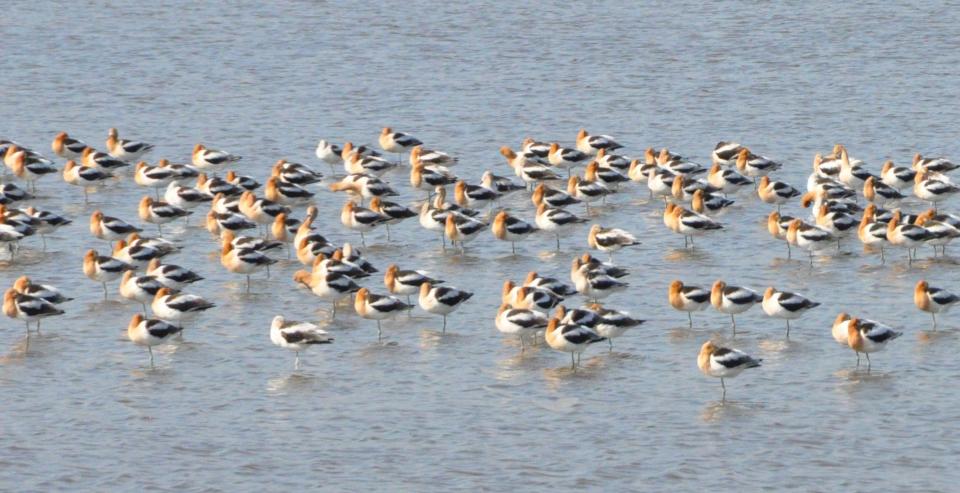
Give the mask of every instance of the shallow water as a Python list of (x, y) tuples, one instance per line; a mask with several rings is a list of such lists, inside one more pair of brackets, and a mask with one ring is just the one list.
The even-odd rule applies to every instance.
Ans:
[[(300, 264), (284, 261), (245, 295), (242, 278), (220, 268), (214, 242), (196, 220), (164, 229), (186, 247), (169, 261), (196, 269), (207, 279), (191, 288), (220, 306), (187, 329), (185, 342), (158, 350), (156, 369), (122, 331), (138, 306), (103, 297), (79, 269), (83, 249), (106, 246), (89, 235), (85, 220), (95, 207), (133, 221), (140, 190), (129, 177), (83, 204), (77, 190), (53, 178), (42, 182), (37, 205), (73, 216), (77, 223), (53, 236), (45, 254), (32, 239), (14, 264), (2, 263), (0, 286), (23, 274), (59, 286), (78, 298), (26, 344), (22, 323), (7, 320), (0, 335), (3, 437), (0, 453), (0, 486), (20, 490), (240, 490), (322, 487), (332, 490), (445, 490), (697, 489), (708, 484), (748, 490), (950, 490), (956, 481), (958, 399), (952, 384), (960, 373), (956, 319), (944, 316), (939, 333), (929, 333), (929, 316), (912, 308), (912, 285), (920, 278), (957, 291), (956, 259), (922, 260), (908, 269), (903, 252), (892, 253), (885, 267), (853, 241), (809, 267), (804, 259), (786, 261), (783, 244), (770, 239), (761, 222), (769, 209), (745, 191), (723, 220), (728, 228), (688, 251), (664, 226), (644, 190), (631, 185), (593, 218), (638, 233), (644, 245), (616, 258), (632, 270), (631, 289), (608, 302), (649, 321), (617, 340), (612, 352), (597, 346), (584, 355), (582, 371), (570, 372), (566, 355), (542, 347), (521, 353), (516, 341), (500, 336), (492, 322), (502, 281), (535, 270), (566, 279), (570, 258), (586, 249), (586, 226), (565, 239), (559, 254), (548, 236), (525, 243), (517, 257), (487, 234), (469, 245), (465, 257), (441, 251), (438, 240), (412, 221), (394, 228), (395, 243), (374, 232), (366, 256), (382, 269), (389, 263), (425, 269), (477, 295), (451, 318), (448, 334), (439, 335), (440, 319), (421, 312), (385, 324), (385, 343), (377, 344), (374, 323), (347, 314), (329, 325), (337, 342), (305, 353), (302, 371), (292, 372), (293, 356), (270, 345), (267, 325), (274, 314), (325, 322), (330, 306), (295, 288), (290, 278)], [(462, 159), (456, 173), (476, 181), (485, 168), (508, 174), (497, 148), (529, 136), (571, 144), (578, 127), (617, 136), (631, 154), (660, 145), (705, 161), (717, 140), (736, 140), (789, 164), (777, 177), (803, 187), (813, 154), (840, 142), (875, 169), (888, 157), (904, 166), (915, 151), (960, 157), (952, 124), (958, 120), (957, 10), (932, 4), (847, 6), (821, 2), (785, 7), (741, 3), (718, 6), (670, 3), (520, 7), (504, 2), (482, 2), (470, 10), (418, 1), (369, 11), (339, 2), (234, 3), (228, 8), (176, 0), (148, 6), (139, 2), (14, 4), (0, 17), (2, 134), (45, 152), (59, 129), (100, 147), (109, 127), (158, 145), (151, 157), (185, 160), (197, 140), (244, 155), (237, 169), (263, 179), (280, 156), (326, 168), (312, 156), (317, 138), (374, 143), (379, 128), (390, 124)], [(666, 304), (666, 286), (674, 277), (705, 285), (718, 278), (760, 290), (769, 285), (801, 292), (825, 304), (795, 324), (788, 342), (782, 325), (754, 309), (740, 318), (737, 339), (731, 342), (728, 317), (711, 311), (696, 315), (694, 329)], [(895, 324), (906, 334), (874, 358), (871, 374), (855, 368), (854, 354), (831, 340), (829, 324), (840, 310)], [(728, 383), (728, 401), (721, 406), (719, 383), (700, 374), (694, 361), (700, 344), (711, 336), (764, 358), (764, 366)], [(336, 242), (360, 240), (336, 220), (343, 196), (320, 192), (321, 232)], [(532, 220), (532, 205), (518, 195), (504, 205)], [(412, 204), (405, 171), (386, 175)], [(380, 276), (362, 283), (383, 292)]]

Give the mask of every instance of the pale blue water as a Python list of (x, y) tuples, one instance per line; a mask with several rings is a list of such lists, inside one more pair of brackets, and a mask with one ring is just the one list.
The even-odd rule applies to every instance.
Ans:
[[(168, 228), (187, 248), (169, 261), (196, 269), (208, 279), (190, 289), (221, 305), (187, 331), (186, 342), (157, 352), (157, 370), (122, 332), (137, 305), (101, 300), (99, 286), (83, 277), (79, 261), (84, 248), (105, 248), (86, 231), (93, 208), (134, 221), (141, 190), (128, 177), (84, 206), (77, 190), (54, 178), (43, 181), (37, 205), (71, 215), (77, 222), (54, 236), (45, 255), (31, 239), (16, 263), (2, 266), (0, 286), (24, 273), (67, 290), (78, 298), (27, 347), (21, 322), (6, 320), (0, 338), (1, 488), (20, 491), (109, 490), (245, 491), (308, 488), (336, 491), (567, 490), (938, 490), (955, 489), (958, 415), (955, 318), (944, 317), (940, 335), (927, 332), (930, 318), (912, 307), (911, 290), (917, 279), (960, 291), (955, 260), (921, 260), (909, 270), (900, 251), (883, 268), (854, 241), (810, 270), (804, 261), (789, 261), (761, 224), (769, 209), (745, 191), (724, 219), (727, 229), (691, 253), (665, 228), (643, 189), (631, 185), (594, 219), (638, 233), (644, 245), (616, 259), (632, 270), (631, 289), (608, 302), (649, 321), (618, 340), (612, 354), (598, 346), (584, 355), (584, 369), (572, 375), (566, 355), (542, 348), (524, 353), (492, 327), (501, 283), (534, 269), (566, 279), (570, 258), (586, 249), (586, 227), (573, 233), (557, 255), (548, 236), (525, 244), (518, 258), (487, 234), (470, 245), (464, 258), (445, 252), (414, 221), (394, 228), (398, 241), (390, 245), (379, 231), (366, 254), (379, 267), (422, 268), (478, 294), (450, 319), (451, 331), (439, 337), (439, 319), (417, 311), (414, 318), (384, 323), (388, 344), (377, 345), (374, 324), (347, 314), (329, 326), (337, 342), (305, 353), (303, 371), (292, 373), (292, 355), (269, 344), (268, 324), (273, 315), (324, 321), (329, 306), (295, 289), (290, 277), (300, 264), (284, 262), (250, 294), (217, 263), (215, 242), (196, 224)], [(102, 147), (108, 126), (158, 145), (151, 158), (187, 159), (192, 145), (201, 141), (245, 156), (237, 169), (264, 179), (276, 158), (300, 160), (328, 172), (312, 155), (318, 138), (374, 144), (379, 128), (390, 124), (462, 159), (455, 171), (474, 182), (485, 169), (509, 173), (496, 149), (529, 136), (571, 144), (578, 128), (615, 135), (632, 155), (660, 145), (705, 161), (717, 140), (736, 140), (789, 164), (777, 177), (802, 187), (813, 155), (840, 141), (875, 170), (887, 157), (904, 166), (915, 151), (958, 157), (958, 10), (928, 2), (907, 6), (810, 4), (589, 3), (516, 6), (509, 2), (483, 2), (468, 6), (423, 2), (370, 6), (334, 2), (110, 3), (15, 2), (0, 17), (0, 134), (46, 152), (57, 130)], [(694, 330), (666, 304), (666, 285), (673, 277), (705, 285), (720, 277), (761, 290), (768, 285), (801, 292), (825, 304), (797, 323), (788, 343), (781, 325), (754, 309), (740, 318), (741, 333), (730, 342), (727, 317), (710, 311), (697, 316)], [(907, 333), (875, 358), (871, 375), (854, 370), (855, 356), (830, 338), (829, 324), (840, 310), (883, 320)], [(719, 383), (698, 373), (694, 359), (701, 343), (712, 336), (764, 358), (764, 366), (728, 383), (728, 405), (719, 406)], [(320, 192), (321, 231), (334, 241), (359, 241), (336, 220), (343, 196)], [(400, 171), (387, 176), (408, 203), (417, 199)], [(504, 204), (532, 221), (532, 205), (519, 195)], [(383, 292), (380, 276), (362, 283)]]

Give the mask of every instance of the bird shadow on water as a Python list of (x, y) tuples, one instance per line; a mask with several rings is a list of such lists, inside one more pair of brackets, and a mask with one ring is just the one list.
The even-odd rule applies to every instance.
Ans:
[(763, 410), (764, 406), (762, 403), (728, 400), (717, 400), (707, 403), (700, 415), (700, 419), (706, 423), (713, 423), (750, 417), (755, 415)]
[(859, 367), (851, 367), (840, 369), (833, 374), (840, 379), (838, 389), (851, 393), (869, 389), (878, 388), (891, 385), (895, 382), (895, 374), (874, 368), (868, 369), (863, 361)]
[(290, 392), (297, 392), (314, 389), (321, 381), (319, 378), (306, 371), (301, 368), (267, 380), (266, 391), (272, 394), (282, 394)]
[(680, 248), (679, 246), (668, 250), (663, 259), (671, 262), (682, 261), (704, 261), (710, 258), (709, 252), (706, 249), (693, 247), (694, 248)]
[(936, 330), (930, 329), (917, 330), (917, 341), (924, 345), (929, 345), (941, 342), (947, 339), (952, 339), (956, 337), (957, 333), (956, 329), (946, 328), (948, 329), (940, 329)]

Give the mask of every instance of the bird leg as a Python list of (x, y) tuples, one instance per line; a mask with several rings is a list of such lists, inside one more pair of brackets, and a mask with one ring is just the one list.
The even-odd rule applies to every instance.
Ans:
[(786, 320), (786, 338), (789, 339), (790, 329), (790, 322), (789, 320), (790, 319)]
[(689, 328), (693, 329), (692, 328), (692, 312), (689, 312), (688, 310), (688, 320)]
[(445, 332), (447, 324), (446, 315), (443, 315), (443, 322), (442, 333), (445, 334)]
[(378, 336), (378, 342), (381, 342), (382, 340), (382, 335), (381, 324), (380, 320), (377, 320)]

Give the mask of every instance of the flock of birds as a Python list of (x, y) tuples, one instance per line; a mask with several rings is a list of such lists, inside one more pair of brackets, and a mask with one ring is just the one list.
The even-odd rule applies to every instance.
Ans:
[[(642, 158), (633, 159), (617, 153), (623, 147), (610, 136), (579, 132), (572, 148), (526, 138), (517, 150), (502, 146), (500, 153), (521, 183), (486, 170), (478, 183), (470, 184), (451, 171), (459, 159), (426, 146), (413, 136), (384, 127), (379, 136), (379, 151), (370, 146), (319, 141), (315, 155), (334, 170), (341, 165), (347, 175), (326, 184), (330, 191), (348, 194), (339, 216), (341, 224), (356, 233), (365, 247), (369, 231), (394, 225), (416, 217), (423, 228), (439, 235), (442, 244), (463, 252), (469, 242), (489, 230), (496, 239), (509, 243), (515, 255), (517, 243), (542, 234), (553, 235), (559, 251), (561, 239), (574, 227), (590, 221), (568, 209), (581, 203), (589, 216), (590, 206), (637, 183), (647, 188), (652, 199), (664, 201), (663, 224), (693, 249), (693, 238), (717, 234), (725, 228), (718, 219), (742, 190), (753, 190), (762, 202), (777, 207), (768, 216), (768, 231), (776, 239), (808, 252), (810, 263), (854, 236), (885, 262), (885, 248), (904, 248), (911, 264), (919, 247), (931, 246), (935, 257), (960, 233), (960, 216), (939, 211), (939, 204), (960, 191), (946, 175), (959, 166), (946, 159), (915, 156), (911, 167), (898, 167), (888, 160), (876, 175), (840, 145), (815, 157), (805, 191), (770, 177), (783, 165), (733, 141), (716, 144), (709, 167), (665, 150), (646, 149)], [(380, 339), (382, 322), (417, 307), (444, 320), (474, 295), (423, 272), (390, 264), (384, 272), (385, 294), (357, 284), (377, 270), (353, 244), (333, 245), (316, 228), (319, 212), (313, 201), (323, 175), (310, 166), (281, 159), (274, 164), (261, 192), (258, 179), (223, 170), (242, 157), (196, 144), (189, 164), (160, 159), (154, 165), (142, 160), (154, 145), (120, 138), (116, 129), (109, 130), (104, 153), (61, 131), (51, 143), (53, 154), (67, 161), (62, 168), (46, 156), (13, 141), (0, 140), (5, 175), (27, 183), (24, 188), (7, 179), (0, 190), (0, 239), (14, 263), (23, 238), (39, 234), (46, 249), (46, 236), (74, 220), (27, 205), (44, 176), (56, 174), (85, 192), (96, 187), (107, 193), (119, 186), (118, 177), (132, 173), (134, 183), (148, 191), (139, 202), (138, 218), (162, 231), (163, 225), (188, 218), (199, 208), (208, 209), (204, 225), (219, 241), (221, 266), (244, 277), (249, 292), (252, 273), (269, 270), (284, 249), (309, 269), (296, 271), (293, 282), (332, 304), (332, 319), (341, 300), (350, 299), (357, 316), (376, 321)], [(628, 271), (612, 262), (616, 251), (640, 244), (636, 236), (622, 229), (591, 224), (587, 240), (589, 247), (610, 257), (605, 262), (586, 252), (571, 259), (570, 284), (531, 271), (521, 283), (505, 280), (494, 326), (501, 332), (519, 337), (521, 348), (543, 339), (550, 348), (570, 354), (573, 370), (589, 345), (615, 338), (644, 322), (626, 312), (602, 306), (599, 301), (627, 288)], [(133, 343), (147, 347), (153, 366), (152, 347), (173, 342), (187, 324), (215, 304), (183, 290), (203, 278), (188, 268), (161, 262), (181, 249), (175, 241), (145, 235), (142, 227), (95, 210), (89, 218), (90, 234), (111, 244), (108, 256), (92, 249), (84, 255), (82, 269), (87, 278), (101, 284), (105, 300), (110, 294), (108, 283), (119, 281), (119, 296), (141, 304), (143, 311), (132, 316), (126, 332)], [(730, 316), (734, 335), (737, 316), (758, 303), (766, 315), (789, 323), (821, 304), (796, 293), (767, 288), (763, 294), (718, 280), (708, 288), (672, 281), (667, 292), (670, 306), (689, 315), (710, 307)], [(4, 293), (3, 314), (25, 322), (29, 338), (32, 323), (65, 313), (59, 306), (71, 299), (53, 286), (36, 283), (24, 274)], [(879, 322), (842, 313), (832, 325), (834, 339), (867, 359), (903, 334)], [(312, 345), (333, 343), (333, 337), (316, 323), (287, 320), (278, 314), (269, 328), (273, 344), (294, 351), (298, 368), (300, 353)], [(697, 363), (704, 374), (719, 378), (725, 395), (725, 379), (760, 365), (761, 360), (707, 340), (702, 346)], [(934, 318), (960, 301), (958, 296), (920, 280), (914, 291), (914, 304)], [(408, 169), (411, 188), (424, 194), (417, 209), (387, 199), (399, 195), (383, 177), (400, 168)], [(532, 223), (499, 207), (503, 196), (527, 192), (536, 210)], [(931, 209), (907, 215), (896, 208), (908, 189)], [(793, 201), (812, 210), (808, 219), (781, 214), (782, 206)], [(588, 303), (571, 309), (561, 303), (577, 294)]]

